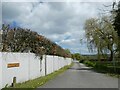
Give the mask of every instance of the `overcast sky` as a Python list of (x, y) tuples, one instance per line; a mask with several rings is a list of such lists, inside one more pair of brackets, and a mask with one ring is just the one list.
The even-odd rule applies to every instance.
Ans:
[[(112, 3), (110, 2), (42, 2), (44, 3), (36, 2), (9, 2), (5, 1), (7, 2), (2, 2), (2, 23), (8, 23), (20, 26), (24, 28), (28, 28), (39, 33), (39, 34), (43, 35), (56, 43), (64, 48), (67, 48), (71, 50), (71, 52), (75, 53), (78, 52), (82, 54), (90, 54), (88, 51), (86, 41), (84, 28), (84, 23), (86, 19), (93, 17), (99, 16), (101, 11), (100, 9), (103, 9), (103, 4), (105, 5), (109, 5)], [(80, 39), (83, 39), (82, 44), (80, 44)]]

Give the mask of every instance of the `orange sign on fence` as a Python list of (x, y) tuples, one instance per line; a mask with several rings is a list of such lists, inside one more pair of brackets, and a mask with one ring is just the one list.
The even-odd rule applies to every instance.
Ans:
[(7, 63), (7, 68), (18, 67), (21, 65), (18, 63), (9, 63), (8, 65)]

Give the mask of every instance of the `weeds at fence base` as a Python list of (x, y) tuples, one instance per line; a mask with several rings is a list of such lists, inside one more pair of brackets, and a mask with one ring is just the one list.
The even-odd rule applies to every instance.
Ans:
[(73, 62), (72, 64), (64, 67), (60, 69), (59, 70), (45, 76), (41, 77), (31, 80), (21, 83), (17, 83), (14, 88), (9, 86), (10, 87), (6, 87), (1, 90), (18, 90), (16, 89), (21, 90), (25, 90), (23, 89), (28, 90), (32, 90), (38, 87), (39, 87), (44, 84), (48, 81), (52, 79), (59, 74), (64, 72), (65, 71), (73, 65)]

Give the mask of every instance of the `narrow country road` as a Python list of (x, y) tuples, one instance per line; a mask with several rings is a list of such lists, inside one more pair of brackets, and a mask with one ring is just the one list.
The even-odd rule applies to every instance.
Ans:
[(57, 76), (51, 80), (47, 82), (47, 83), (40, 87), (38, 88), (118, 88), (118, 80), (119, 79), (112, 77), (99, 73), (93, 71), (89, 68), (82, 64), (77, 63), (79, 62), (74, 62), (74, 63), (73, 67), (72, 67), (65, 72)]

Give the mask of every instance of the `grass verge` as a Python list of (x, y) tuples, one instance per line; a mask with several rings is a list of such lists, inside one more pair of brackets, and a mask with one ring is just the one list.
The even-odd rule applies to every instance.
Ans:
[[(25, 89), (26, 90), (26, 89), (29, 90), (27, 89), (32, 90), (38, 87), (39, 87), (44, 84), (48, 81), (52, 79), (56, 76), (62, 73), (72, 66), (73, 64), (72, 62), (72, 64), (64, 67), (60, 69), (59, 70), (45, 76), (41, 77), (31, 80), (21, 83), (17, 83), (14, 88), (12, 87), (8, 87), (1, 89), (4, 90), (14, 90), (19, 89), (23, 90)], [(23, 89), (23, 88), (24, 88), (24, 89)]]
[(120, 76), (119, 68), (120, 68), (119, 66), (116, 66), (116, 71), (114, 71), (114, 67), (112, 66), (113, 65), (109, 66), (107, 64), (95, 62), (89, 61), (84, 62), (85, 65), (89, 67), (93, 67), (92, 68), (95, 72), (107, 74), (105, 75), (114, 77), (119, 78)]

